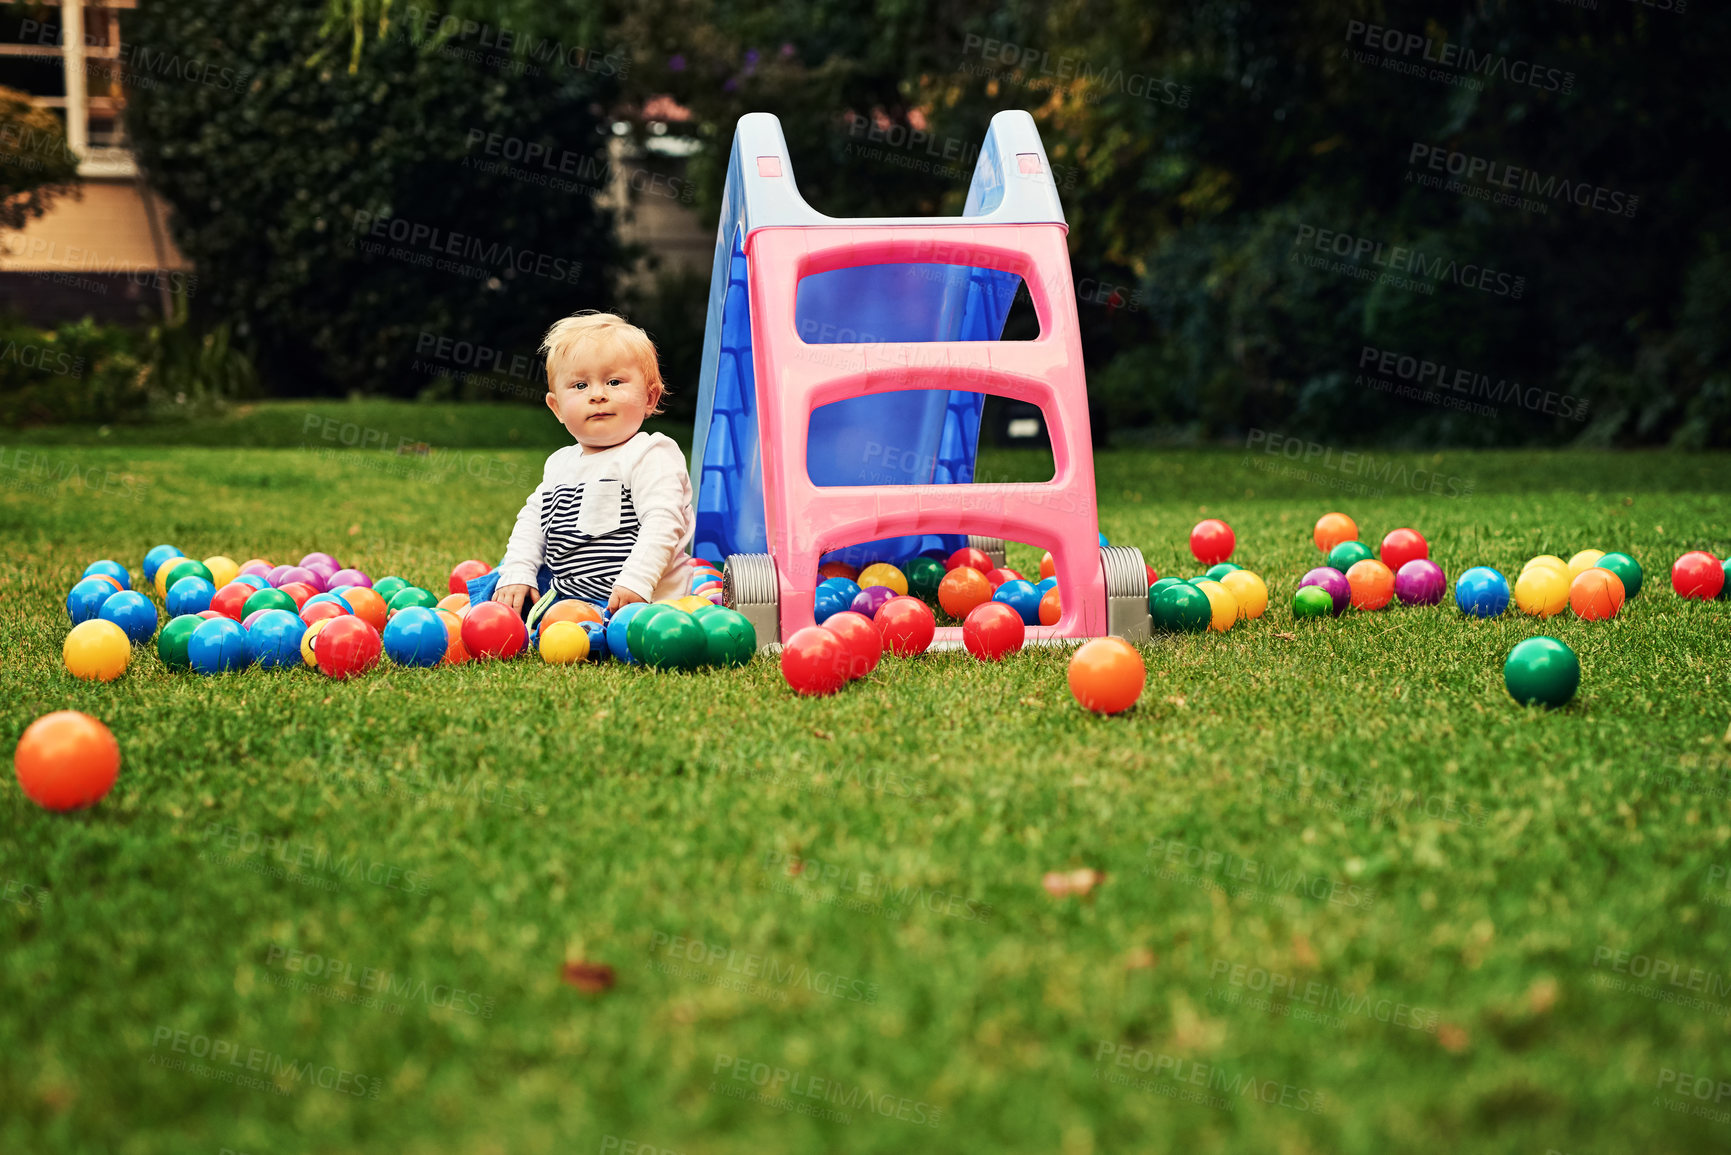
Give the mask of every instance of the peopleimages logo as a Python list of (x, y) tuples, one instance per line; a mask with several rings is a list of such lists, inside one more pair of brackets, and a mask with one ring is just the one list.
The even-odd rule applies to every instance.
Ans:
[[(1396, 71), (1425, 72), (1424, 64), (1438, 65), (1429, 72), (1442, 72), (1462, 78), (1503, 79), (1547, 91), (1569, 93), (1573, 90), (1575, 74), (1493, 52), (1478, 52), (1469, 46), (1356, 20), (1348, 20), (1345, 39), (1350, 43), (1360, 43), (1370, 52), (1383, 54), (1384, 67), (1400, 64)], [(1423, 64), (1409, 62), (1404, 59), (1416, 55)]]
[[(1368, 279), (1377, 279), (1383, 275), (1362, 266), (1364, 261), (1402, 279), (1399, 287), (1431, 288), (1425, 282), (1444, 282), (1518, 301), (1524, 295), (1525, 277), (1507, 274), (1475, 262), (1461, 263), (1451, 258), (1428, 257), (1422, 250), (1301, 223), (1291, 245), (1290, 261)], [(1405, 280), (1407, 273), (1426, 280), (1414, 282)], [(1303, 251), (1306, 247), (1325, 256), (1313, 257)], [(1328, 260), (1328, 255), (1342, 259), (1345, 263)]]
[(1531, 411), (1585, 422), (1590, 402), (1585, 399), (1508, 380), (1412, 355), (1365, 345), (1361, 350), (1358, 366), (1412, 384), (1418, 388), (1451, 392), (1482, 401), (1516, 405)]
[(1535, 170), (1415, 141), (1408, 153), (1408, 168), (1423, 168), (1460, 179), (1445, 186), (1439, 178), (1408, 172), (1406, 182), (1460, 191), (1497, 203), (1548, 211), (1548, 205), (1523, 199), (1529, 196), (1545, 201), (1564, 201), (1575, 206), (1632, 218), (1638, 209), (1640, 197), (1581, 181), (1574, 181), (1553, 175), (1546, 177)]

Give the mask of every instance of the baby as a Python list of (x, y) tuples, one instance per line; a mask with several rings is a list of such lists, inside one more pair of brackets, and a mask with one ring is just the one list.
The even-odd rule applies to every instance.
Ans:
[[(645, 332), (616, 315), (590, 312), (565, 318), (552, 325), (542, 345), (548, 376), (547, 406), (578, 442), (549, 456), (542, 481), (525, 502), (510, 537), (492, 598), (519, 611), (531, 604), (530, 626), (557, 600), (577, 597), (614, 611), (628, 603), (662, 600), (686, 593), (688, 551), (694, 532), (691, 489), (684, 455), (670, 437), (640, 431), (645, 417), (659, 412), (664, 391), (655, 347)], [(538, 601), (538, 575), (544, 566), (552, 571), (551, 585)]]

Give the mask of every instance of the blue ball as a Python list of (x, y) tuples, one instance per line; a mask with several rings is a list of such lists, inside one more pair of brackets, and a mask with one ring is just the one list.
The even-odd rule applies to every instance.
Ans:
[(852, 580), (839, 577), (832, 577), (820, 582), (816, 588), (820, 592), (826, 589), (831, 589), (844, 594), (846, 603), (850, 605), (852, 601), (861, 591), (861, 587)]
[(702, 587), (711, 584), (720, 584), (716, 578), (712, 575), (706, 573), (697, 576), (692, 579), (689, 588), (689, 592), (695, 593)]
[(307, 627), (298, 616), (286, 610), (273, 609), (264, 611), (255, 619), (252, 627), (245, 631), (245, 652), (247, 660), (264, 668), (293, 667), (303, 664), (300, 644)]
[(1057, 580), (1055, 576), (1043, 579), (1035, 584), (1035, 589), (1042, 595), (1057, 586)]
[(411, 607), (400, 610), (391, 617), (383, 633), (383, 648), (392, 661), (401, 665), (427, 667), (438, 665), (443, 659), (449, 645), (449, 633), (443, 621), (434, 610), (422, 607)]
[(92, 563), (83, 573), (82, 577), (89, 577), (104, 574), (111, 576), (120, 582), (122, 591), (129, 590), (132, 584), (130, 576), (127, 570), (114, 561), (105, 559)]
[(154, 635), (158, 622), (158, 615), (155, 606), (142, 594), (130, 590), (112, 593), (102, 604), (98, 617), (120, 627), (126, 634), (130, 642), (135, 645), (148, 641)]
[(1011, 579), (1002, 583), (994, 594), (992, 600), (1008, 605), (1018, 613), (1026, 625), (1040, 625), (1039, 606), (1041, 594), (1032, 583), (1022, 579)]
[(1106, 547), (1110, 544), (1104, 532), (1099, 532), (1098, 538), (1100, 547)]
[(1510, 599), (1510, 588), (1506, 579), (1495, 569), (1481, 566), (1468, 569), (1458, 579), (1455, 589), (1457, 604), (1464, 614), (1483, 618), (1499, 616), (1507, 607)]
[(605, 633), (609, 651), (611, 655), (627, 663), (636, 664), (639, 660), (632, 656), (629, 650), (626, 632), (631, 620), (646, 607), (647, 603), (636, 602), (625, 605), (613, 614), (608, 622)]
[(353, 607), (346, 599), (335, 593), (328, 592), (311, 595), (299, 608), (303, 613), (308, 606), (321, 602), (331, 602), (339, 605), (345, 613), (353, 614)]
[(820, 586), (814, 599), (814, 618), (819, 625), (835, 614), (849, 609), (853, 600), (842, 591), (834, 588), (827, 589)]
[(226, 618), (207, 619), (196, 629), (188, 640), (188, 657), (191, 668), (197, 673), (208, 675), (244, 668), (249, 662), (247, 632), (239, 623)]
[(255, 574), (240, 574), (231, 580), (229, 584), (244, 584), (255, 590), (270, 588), (268, 581), (262, 576)]
[(607, 629), (604, 623), (586, 622), (580, 624), (588, 636), (590, 646), (588, 660), (598, 662), (606, 660), (611, 656), (607, 636)]
[(170, 559), (184, 556), (178, 548), (171, 545), (163, 544), (152, 548), (145, 556), (143, 562), (143, 573), (147, 582), (153, 582), (157, 571), (163, 563)]
[(187, 576), (178, 580), (168, 592), (167, 607), (170, 617), (201, 613), (209, 608), (216, 590), (211, 582), (195, 576)]
[(97, 618), (104, 603), (118, 592), (111, 583), (99, 576), (81, 579), (68, 594), (66, 606), (74, 626)]

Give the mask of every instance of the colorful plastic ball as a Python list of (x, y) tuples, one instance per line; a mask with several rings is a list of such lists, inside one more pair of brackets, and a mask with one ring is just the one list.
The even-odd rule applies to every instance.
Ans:
[(812, 626), (797, 630), (783, 647), (780, 664), (784, 680), (796, 693), (809, 696), (822, 696), (835, 693), (846, 684), (852, 656), (842, 640), (834, 633), (822, 627)]
[(1176, 581), (1150, 593), (1152, 623), (1155, 628), (1175, 632), (1198, 632), (1206, 630), (1211, 624), (1214, 614), (1213, 604), (1204, 591), (1188, 582)]
[(1513, 595), (1517, 607), (1525, 613), (1541, 617), (1549, 617), (1561, 612), (1569, 604), (1569, 583), (1566, 573), (1549, 566), (1540, 565), (1527, 569), (1518, 578), (1514, 586)]
[(874, 617), (878, 609), (893, 597), (900, 596), (892, 588), (874, 585), (863, 588), (860, 593), (853, 598), (848, 608), (852, 612), (859, 613), (869, 618)]
[(1578, 658), (1568, 646), (1555, 638), (1539, 636), (1520, 641), (1511, 651), (1504, 665), (1505, 686), (1516, 701), (1522, 705), (1541, 704), (1549, 708), (1561, 707), (1572, 698), (1578, 688), (1581, 672)]
[(388, 608), (391, 613), (410, 608), (422, 608), (431, 609), (436, 607), (438, 599), (429, 591), (418, 587), (409, 586), (400, 590), (388, 600)]
[(189, 669), (188, 643), (193, 632), (206, 620), (196, 615), (185, 615), (174, 618), (164, 625), (157, 637), (156, 647), (159, 658), (165, 667), (171, 670)]
[(929, 599), (935, 598), (940, 584), (946, 572), (943, 563), (937, 559), (926, 557), (914, 557), (906, 562), (901, 568), (906, 580), (907, 589), (905, 592), (914, 596)]
[[(611, 656), (608, 647), (605, 623), (597, 622), (581, 622), (576, 625), (585, 632), (589, 646), (586, 660), (593, 662), (605, 661)], [(446, 660), (450, 664), (456, 664), (467, 659), (466, 651), (454, 660), (448, 650)], [(456, 649), (461, 650), (460, 636), (454, 635)]]
[(579, 599), (567, 598), (561, 600), (548, 609), (539, 619), (541, 629), (554, 622), (565, 621), (581, 624), (587, 622), (602, 623), (602, 612), (592, 603)]
[(109, 587), (112, 592), (123, 592), (123, 588), (119, 580), (108, 574), (96, 574), (87, 579), (80, 580), (95, 580), (100, 581)]
[(218, 589), (225, 589), (237, 586), (242, 586), (254, 590), (270, 588), (269, 583), (261, 575), (244, 573), (239, 574), (226, 585)]
[(983, 572), (970, 566), (959, 566), (949, 570), (940, 584), (938, 600), (945, 612), (955, 618), (964, 619), (978, 606), (990, 601), (993, 595), (993, 588)]
[(1395, 594), (1402, 603), (1408, 605), (1431, 605), (1440, 602), (1447, 585), (1445, 572), (1437, 564), (1427, 558), (1420, 558), (1405, 562), (1395, 574)]
[(397, 593), (411, 584), (399, 576), (389, 575), (372, 583), (371, 588), (387, 603)]
[(1348, 571), (1346, 575), (1351, 593), (1351, 604), (1357, 609), (1363, 611), (1374, 611), (1384, 609), (1394, 598), (1395, 575), (1380, 561), (1368, 558), (1355, 563)]
[[(588, 660), (590, 646), (589, 635), (579, 622), (562, 621), (541, 626), (538, 631), (537, 651), (547, 664), (571, 664)], [(389, 635), (391, 627), (387, 626), (386, 635), (387, 651), (390, 645)], [(445, 647), (441, 647), (439, 657), (432, 664), (443, 658)]]
[(1596, 567), (1605, 569), (1616, 574), (1624, 587), (1626, 597), (1632, 598), (1640, 591), (1644, 576), (1642, 568), (1632, 556), (1624, 552), (1613, 551), (1600, 558)]
[(111, 731), (99, 720), (77, 711), (64, 710), (46, 714), (34, 720), (21, 736), (14, 751), (14, 772), (25, 795), (38, 805), (50, 811), (61, 812), (92, 806), (109, 792), (117, 778), (121, 760), (119, 746)]
[(297, 609), (304, 607), (305, 602), (315, 596), (322, 596), (309, 584), (302, 582), (286, 582), (279, 588), (281, 592), (289, 595), (294, 601)]
[(202, 578), (187, 576), (176, 579), (166, 598), (167, 609), (170, 615), (196, 614), (212, 608), (212, 601), (216, 592), (212, 583)]
[(204, 675), (212, 675), (244, 668), (248, 663), (247, 633), (241, 625), (227, 618), (217, 617), (203, 622), (193, 632), (188, 641), (188, 659), (192, 671)]
[(274, 567), (267, 559), (255, 558), (242, 563), (239, 569), (239, 576), (255, 576), (269, 579), (268, 575)]
[(1023, 579), (1012, 579), (997, 587), (992, 600), (1008, 605), (1020, 615), (1025, 625), (1040, 625), (1040, 609), (1041, 593), (1033, 584)]
[(1330, 595), (1333, 605), (1332, 613), (1339, 615), (1351, 602), (1351, 587), (1344, 573), (1330, 566), (1322, 566), (1308, 571), (1300, 581), (1299, 588), (1314, 587), (1320, 588)]
[(1586, 549), (1578, 552), (1570, 558), (1567, 564), (1571, 582), (1581, 573), (1596, 566), (1605, 555), (1605, 551), (1594, 549)]
[(1040, 599), (1038, 610), (1039, 624), (1043, 626), (1051, 626), (1057, 624), (1062, 615), (1060, 592), (1055, 587), (1044, 592)]
[(300, 650), (304, 663), (310, 667), (317, 668), (317, 661), (314, 646), (317, 636), (333, 619), (323, 619), (307, 627), (301, 638)]
[(1724, 588), (1725, 572), (1719, 560), (1706, 551), (1691, 551), (1680, 556), (1672, 567), (1671, 574), (1673, 589), (1680, 597), (1708, 600), (1716, 598)]
[(1536, 555), (1523, 564), (1521, 574), (1533, 568), (1552, 568), (1567, 579), (1569, 565), (1561, 558), (1550, 554)]
[(1495, 617), (1504, 612), (1510, 602), (1510, 589), (1507, 581), (1499, 571), (1489, 567), (1480, 566), (1467, 569), (1455, 582), (1455, 597), (1457, 605), (1466, 615), (1483, 618)]
[(1043, 554), (1038, 573), (1041, 580), (1055, 577), (1055, 558), (1049, 551)]
[(527, 636), (527, 629), (516, 611), (499, 602), (487, 602), (480, 605), (473, 605), (463, 620), (461, 635), (465, 650), (475, 659), (510, 659), (523, 649)]
[(292, 582), (300, 582), (308, 585), (318, 592), (323, 592), (326, 587), (326, 579), (315, 570), (302, 566), (287, 567), (272, 579), (272, 585), (279, 589)]
[(1077, 649), (1069, 662), (1067, 680), (1072, 695), (1081, 706), (1093, 712), (1107, 715), (1120, 713), (1136, 704), (1145, 686), (1146, 670), (1141, 654), (1128, 641), (1115, 637), (1103, 637), (1090, 640)]
[(649, 624), (659, 617), (669, 614), (676, 614), (681, 612), (673, 607), (662, 603), (652, 603), (632, 618), (626, 629), (626, 645), (632, 656), (639, 662), (644, 662), (644, 641)]
[(74, 625), (97, 619), (106, 600), (117, 593), (113, 583), (100, 576), (92, 576), (78, 581), (69, 593), (66, 602), (67, 611)]
[(841, 640), (848, 653), (848, 676), (850, 680), (857, 679), (870, 673), (878, 665), (883, 649), (883, 641), (872, 619), (864, 615), (850, 611), (832, 616), (824, 626)]
[(212, 619), (223, 618), (223, 615), (214, 610), (207, 609), (199, 612), (196, 616), (202, 619)]
[(340, 596), (343, 602), (347, 604), (353, 614), (377, 630), (382, 630), (387, 623), (389, 611), (384, 598), (380, 595), (375, 587), (357, 587)]
[(187, 577), (198, 577), (209, 582), (210, 576), (208, 569), (200, 562), (187, 558), (171, 559), (158, 570), (155, 583), (159, 595), (165, 598), (175, 582)]
[(1731, 557), (1728, 557), (1722, 564), (1722, 568), (1724, 572), (1724, 578), (1721, 585), (1721, 590), (1719, 597), (1723, 599), (1731, 596)]
[[(257, 620), (266, 614), (278, 612), (287, 612), (273, 609), (259, 609), (241, 619), (240, 623), (245, 630), (250, 630)], [(307, 623), (302, 620), (303, 631)], [(219, 612), (218, 616), (228, 616)], [(196, 616), (203, 617), (208, 616), (202, 614)], [(217, 611), (210, 611), (216, 614)]]
[(449, 593), (466, 593), (469, 581), (491, 572), (492, 567), (482, 560), (476, 559), (468, 559), (458, 563), (450, 572), (447, 584)]
[(235, 581), (218, 589), (212, 598), (208, 608), (213, 609), (232, 620), (241, 621), (246, 615), (244, 608), (245, 604), (256, 591), (252, 586)]
[(466, 593), (453, 593), (439, 599), (434, 608), (438, 610), (450, 610), (455, 612), (467, 607), (470, 600)]
[(889, 588), (897, 595), (905, 595), (909, 593), (908, 579), (901, 569), (889, 563), (879, 562), (866, 566), (860, 573), (856, 581), (862, 589), (874, 586), (881, 586)]
[(1182, 578), (1174, 577), (1165, 577), (1157, 580), (1149, 586), (1149, 595), (1150, 609), (1152, 609), (1153, 598), (1159, 591), (1177, 584), (1186, 584)]
[(722, 580), (709, 574), (705, 573), (692, 578), (687, 589), (692, 593), (698, 593), (712, 586), (720, 586), (724, 584)]
[(637, 620), (642, 626), (640, 657), (644, 664), (654, 669), (697, 669), (707, 661), (707, 635), (696, 619), (689, 613), (676, 610), (670, 613), (649, 617), (641, 614)]
[(122, 628), (109, 620), (93, 619), (74, 626), (63, 643), (63, 661), (68, 671), (81, 680), (107, 682), (119, 677), (125, 670), (130, 660), (131, 644)]
[(104, 559), (92, 563), (84, 570), (81, 577), (85, 578), (101, 574), (114, 578), (122, 591), (131, 588), (131, 578), (127, 570), (118, 563), (108, 559)]
[(971, 547), (963, 547), (952, 552), (944, 562), (946, 572), (964, 567), (973, 569), (983, 575), (994, 567), (990, 557), (981, 550)]
[(1429, 559), (1429, 546), (1425, 538), (1415, 530), (1408, 528), (1399, 528), (1389, 532), (1382, 541), (1379, 552), (1380, 561), (1392, 572), (1397, 573), (1408, 561)]
[(855, 580), (859, 575), (859, 571), (853, 566), (841, 561), (828, 561), (819, 566), (818, 573), (821, 578), (828, 578), (837, 577), (849, 580)]
[(1335, 546), (1343, 542), (1357, 539), (1359, 532), (1356, 523), (1347, 515), (1337, 512), (1331, 512), (1324, 515), (1317, 521), (1313, 530), (1313, 540), (1318, 549), (1326, 554), (1332, 551)]
[(1191, 531), (1189, 543), (1192, 554), (1202, 563), (1210, 566), (1227, 560), (1235, 549), (1236, 540), (1233, 531), (1223, 520), (1210, 518), (1199, 522)]
[[(345, 616), (331, 619), (320, 627), (311, 644), (319, 671), (328, 677), (341, 681), (364, 673), (376, 666), (384, 646), (379, 632), (358, 617)], [(507, 610), (509, 616), (516, 617)]]
[(342, 568), (332, 574), (327, 582), (327, 589), (345, 585), (358, 586), (371, 588), (373, 584), (371, 579), (365, 572), (352, 568)]
[[(644, 603), (629, 603), (613, 613), (607, 623), (606, 633), (609, 650), (613, 657), (629, 664), (636, 664), (639, 660), (631, 654), (627, 632), (634, 617), (649, 607)], [(472, 607), (471, 613), (478, 607)]]
[(1209, 629), (1218, 632), (1226, 632), (1239, 620), (1240, 612), (1236, 598), (1220, 583), (1207, 578), (1203, 578), (1191, 583), (1203, 591), (1209, 602), (1210, 608), (1210, 616)]
[(885, 650), (900, 657), (915, 656), (926, 652), (935, 636), (936, 622), (931, 608), (922, 600), (909, 596), (893, 598), (878, 610), (874, 620)]
[(325, 552), (316, 551), (307, 553), (297, 564), (302, 567), (313, 568), (326, 568), (333, 572), (341, 568), (340, 564), (334, 556)]
[(737, 611), (723, 607), (713, 607), (694, 616), (705, 636), (706, 663), (724, 668), (741, 666), (748, 662), (757, 649), (756, 631), (749, 619)]
[(1327, 566), (1344, 574), (1359, 561), (1376, 556), (1369, 547), (1360, 541), (1353, 540), (1337, 544), (1328, 554)]
[(1026, 628), (1021, 615), (1009, 606), (995, 602), (985, 602), (969, 612), (963, 624), (963, 643), (968, 652), (982, 661), (998, 661), (1007, 655), (1021, 649), (1025, 640)]
[(1269, 598), (1268, 588), (1259, 575), (1245, 569), (1236, 569), (1219, 579), (1220, 583), (1236, 600), (1241, 618), (1248, 620), (1261, 617), (1266, 609)]
[(1587, 621), (1609, 620), (1619, 612), (1625, 602), (1625, 592), (1619, 578), (1611, 571), (1589, 566), (1570, 583), (1569, 605), (1576, 616)]
[(826, 588), (821, 585), (816, 592), (814, 600), (814, 619), (819, 624), (824, 623), (831, 615), (848, 610), (852, 603), (853, 598), (841, 589), (833, 587)]
[(146, 582), (154, 582), (160, 568), (168, 559), (183, 557), (182, 551), (171, 545), (164, 544), (154, 547), (148, 551), (143, 560), (142, 571)]
[(279, 589), (267, 589), (254, 592), (246, 598), (242, 606), (242, 617), (248, 616), (261, 609), (282, 609), (296, 614), (302, 608), (296, 605), (292, 596)]
[(382, 634), (384, 652), (397, 664), (406, 666), (429, 667), (442, 663), (449, 646), (449, 635), (446, 625), (435, 610), (422, 607), (411, 607), (393, 615)]
[(155, 632), (159, 619), (155, 606), (142, 594), (129, 590), (113, 593), (103, 602), (98, 617), (120, 627), (132, 644), (140, 644), (149, 640)]
[(300, 603), (298, 608), (303, 613), (311, 607), (323, 604), (335, 605), (341, 613), (354, 613), (353, 605), (345, 594), (331, 593), (327, 592), (310, 596), (305, 601)]
[(211, 580), (216, 587), (220, 589), (234, 579), (239, 573), (239, 564), (224, 555), (215, 555), (205, 559), (203, 563), (212, 575)]
[(1203, 576), (1210, 580), (1221, 581), (1227, 573), (1239, 571), (1242, 567), (1230, 562), (1222, 562), (1210, 567)]
[(307, 628), (299, 617), (285, 610), (271, 609), (261, 612), (249, 627), (243, 627), (247, 660), (265, 670), (299, 665), (301, 661), (300, 645)]
[(989, 571), (985, 575), (987, 580), (995, 590), (1007, 581), (1016, 580), (1024, 580), (1019, 572), (1007, 567), (999, 567)]
[(1298, 619), (1315, 618), (1331, 616), (1335, 613), (1334, 600), (1329, 591), (1322, 587), (1313, 585), (1299, 588), (1295, 592), (1292, 605), (1293, 616)]
[(1048, 591), (1056, 588), (1058, 583), (1055, 577), (1046, 578), (1034, 583), (1034, 587), (1042, 596)]

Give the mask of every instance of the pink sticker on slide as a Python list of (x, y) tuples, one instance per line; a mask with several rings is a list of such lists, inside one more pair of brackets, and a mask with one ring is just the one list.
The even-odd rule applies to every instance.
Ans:
[(1019, 174), (1036, 175), (1042, 171), (1039, 154), (1024, 153), (1017, 156)]
[(760, 177), (771, 178), (780, 178), (783, 174), (780, 158), (775, 156), (759, 156), (757, 160), (758, 173)]

